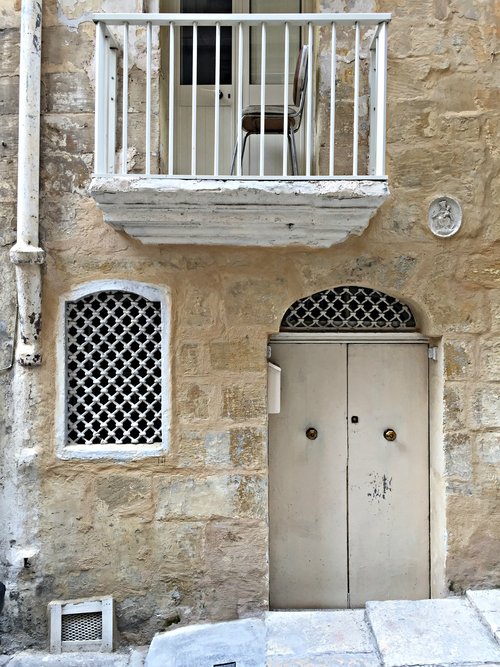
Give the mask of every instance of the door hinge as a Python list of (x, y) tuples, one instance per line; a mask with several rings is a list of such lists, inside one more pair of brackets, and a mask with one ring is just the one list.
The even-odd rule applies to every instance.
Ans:
[(428, 351), (428, 357), (430, 360), (437, 361), (438, 359), (438, 347), (434, 346), (429, 346)]
[(271, 359), (272, 354), (272, 350), (271, 345), (267, 345), (267, 358), (268, 360)]

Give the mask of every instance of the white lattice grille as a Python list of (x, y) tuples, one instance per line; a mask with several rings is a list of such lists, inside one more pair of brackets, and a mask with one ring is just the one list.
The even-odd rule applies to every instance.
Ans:
[(415, 320), (410, 308), (393, 297), (376, 290), (354, 286), (343, 286), (316, 293), (297, 301), (288, 309), (283, 318), (281, 325), (281, 331), (299, 331), (376, 330), (382, 331), (393, 330), (414, 330), (416, 326)]
[(102, 640), (102, 612), (96, 612), (92, 613), (64, 614), (61, 618), (61, 641), (73, 641), (78, 642)]
[(67, 370), (67, 441), (69, 445), (134, 444), (151, 444), (160, 442), (162, 437), (161, 372), (161, 305), (139, 295), (123, 291), (107, 291), (92, 294), (66, 304)]

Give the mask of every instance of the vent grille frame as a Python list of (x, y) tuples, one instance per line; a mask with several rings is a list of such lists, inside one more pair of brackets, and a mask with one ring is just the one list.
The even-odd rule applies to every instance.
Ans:
[(50, 602), (48, 606), (49, 620), (49, 645), (51, 653), (59, 653), (71, 651), (92, 651), (108, 653), (113, 651), (115, 638), (114, 604), (112, 595), (102, 597)]

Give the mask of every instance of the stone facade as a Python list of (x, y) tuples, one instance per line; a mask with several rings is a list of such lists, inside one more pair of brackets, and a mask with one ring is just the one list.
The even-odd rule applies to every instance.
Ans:
[[(17, 93), (19, 0), (0, 0), (0, 114), (2, 126), (0, 173), (0, 305), (0, 579), (8, 588), (1, 618), (1, 653), (17, 646), (42, 645), (46, 639), (46, 605), (50, 600), (109, 594), (116, 598), (119, 631), (127, 643), (142, 643), (172, 624), (234, 619), (268, 608), (266, 346), (289, 305), (301, 296), (341, 284), (365, 285), (395, 295), (413, 307), (420, 331), (438, 345), (443, 360), (438, 403), (444, 471), (447, 545), (444, 588), (434, 594), (460, 593), (467, 587), (500, 587), (499, 472), (500, 464), (498, 392), (499, 382), (500, 277), (498, 243), (499, 178), (498, 46), (495, 42), (495, 3), (476, 0), (321, 0), (318, 9), (332, 11), (391, 11), (388, 86), (388, 172), (391, 195), (363, 235), (326, 250), (146, 246), (105, 225), (93, 200), (87, 194), (93, 159), (94, 29), (89, 13), (116, 9), (112, 2), (47, 0), (43, 9), (41, 183), (41, 244), (47, 254), (43, 277), (43, 364), (37, 368), (21, 368), (12, 363), (15, 322), (15, 282), (8, 252), (15, 236)], [(137, 280), (169, 289), (171, 300), (172, 416), (170, 447), (166, 456), (124, 463), (109, 461), (61, 461), (55, 457), (56, 351), (59, 297), (84, 282), (113, 278)], [(435, 238), (427, 227), (428, 204), (444, 193), (455, 197), (463, 208), (463, 224), (457, 236), (446, 239)], [(139, 83), (132, 99), (138, 101), (143, 93)]]

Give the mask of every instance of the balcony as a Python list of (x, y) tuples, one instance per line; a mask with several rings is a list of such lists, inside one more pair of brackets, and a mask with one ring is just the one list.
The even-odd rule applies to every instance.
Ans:
[(145, 243), (223, 245), (328, 247), (362, 231), (389, 193), (385, 168), (385, 134), (387, 33), (390, 14), (99, 14), (94, 17), (97, 32), (96, 57), (95, 172), (89, 189), (108, 223)]

